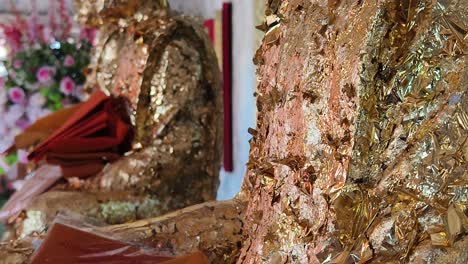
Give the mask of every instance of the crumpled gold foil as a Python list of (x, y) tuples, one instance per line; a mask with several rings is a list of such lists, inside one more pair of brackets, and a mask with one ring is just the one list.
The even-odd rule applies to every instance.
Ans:
[[(466, 74), (459, 74), (459, 70), (466, 69), (466, 57), (467, 15), (464, 8), (449, 1), (389, 1), (387, 12), (377, 14), (375, 26), (368, 41), (372, 47), (383, 47), (364, 54), (366, 63), (376, 66), (364, 68), (361, 74), (363, 85), (360, 90), (362, 106), (358, 118), (356, 139), (353, 152), (353, 161), (349, 171), (350, 181), (369, 183), (367, 188), (361, 189), (348, 183), (338, 194), (334, 201), (339, 238), (347, 250), (334, 258), (338, 262), (344, 262), (349, 256), (362, 262), (373, 260), (388, 262), (395, 261), (409, 261), (417, 246), (429, 241), (435, 247), (449, 247), (466, 232), (468, 192), (468, 117), (468, 102)], [(413, 32), (416, 27), (424, 27), (422, 35), (417, 37)], [(368, 199), (370, 193), (379, 193), (383, 199)], [(374, 257), (370, 258), (367, 249), (371, 245)], [(372, 223), (368, 225), (371, 214), (376, 216)]]
[(84, 187), (94, 189), (93, 185), (102, 189), (121, 190), (131, 190), (136, 192), (156, 194), (164, 211), (182, 207), (192, 204), (214, 199), (218, 183), (221, 153), (222, 100), (219, 69), (212, 46), (203, 28), (195, 19), (169, 11), (167, 2), (163, 0), (152, 1), (134, 0), (98, 0), (94, 1), (75, 1), (79, 21), (88, 25), (98, 27), (99, 32), (87, 79), (86, 88), (90, 90), (98, 88), (115, 95), (124, 95), (129, 98), (133, 109), (132, 118), (136, 128), (136, 137), (134, 152), (104, 169), (102, 173)]

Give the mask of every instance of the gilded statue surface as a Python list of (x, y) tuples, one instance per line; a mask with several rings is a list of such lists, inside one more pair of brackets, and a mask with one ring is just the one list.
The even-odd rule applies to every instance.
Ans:
[[(106, 1), (101, 10), (97, 4), (91, 10), (89, 5), (78, 2), (79, 15), (83, 23), (98, 27), (101, 31), (93, 60), (94, 66), (88, 78), (87, 88), (91, 90), (97, 87), (117, 95), (124, 95), (130, 99), (134, 110), (133, 116), (136, 127), (136, 137), (135, 148), (143, 148), (102, 172), (98, 177), (101, 188), (124, 189), (130, 186), (151, 190), (159, 193), (182, 193), (180, 200), (189, 200), (195, 197), (203, 197), (202, 201), (212, 199), (217, 186), (220, 152), (220, 108), (219, 71), (215, 62), (215, 56), (202, 28), (198, 27), (196, 22), (188, 17), (173, 15), (169, 12), (164, 1)], [(181, 184), (160, 184), (167, 181), (176, 181)], [(197, 195), (188, 194), (191, 189), (197, 189)], [(175, 186), (181, 186), (181, 190), (174, 190)]]
[(136, 137), (133, 150), (116, 162), (106, 166), (100, 174), (86, 179), (59, 184), (36, 199), (20, 219), (16, 233), (23, 236), (35, 231), (42, 231), (60, 210), (99, 219), (111, 225), (154, 216), (194, 204), (215, 199), (221, 155), (221, 105), (220, 74), (214, 52), (203, 28), (192, 18), (170, 12), (164, 1), (76, 1), (79, 22), (99, 29), (96, 46), (88, 73), (86, 88), (90, 91), (100, 89), (110, 94), (127, 96), (133, 109), (132, 117), (136, 130)]
[[(264, 26), (265, 36), (254, 58), (259, 82), (256, 91), (258, 115), (256, 128), (249, 131), (252, 135), (248, 168), (240, 194), (234, 200), (203, 203), (161, 216), (118, 225), (100, 227), (96, 230), (149, 246), (170, 245), (176, 255), (201, 250), (215, 263), (468, 263), (467, 211), (468, 205), (467, 169), (468, 145), (468, 102), (466, 70), (467, 1), (457, 0), (312, 1), (308, 0), (267, 0)], [(15, 249), (29, 247), (19, 242)]]

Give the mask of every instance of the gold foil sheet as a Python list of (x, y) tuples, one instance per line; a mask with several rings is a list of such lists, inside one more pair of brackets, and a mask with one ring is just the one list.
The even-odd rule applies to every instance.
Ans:
[(255, 55), (259, 84), (256, 91), (258, 115), (256, 128), (252, 134), (248, 174), (244, 183), (244, 192), (249, 195), (244, 232), (246, 239), (239, 263), (365, 263), (416, 263), (423, 260), (432, 263), (442, 252), (440, 248), (457, 248), (465, 237), (466, 208), (467, 196), (467, 124), (466, 65), (467, 1), (434, 0), (338, 1), (267, 1), (266, 20), (260, 27), (266, 34), (262, 45)]
[[(111, 0), (95, 1), (92, 6), (86, 1), (77, 1), (78, 14), (82, 21), (91, 25), (97, 24), (100, 31), (87, 84), (90, 89), (98, 87), (114, 94), (128, 96), (134, 109), (133, 119), (136, 126), (136, 146), (143, 149), (130, 154), (121, 161), (105, 170), (97, 177), (101, 187), (116, 189), (132, 188), (157, 195), (167, 208), (177, 208), (214, 198), (218, 181), (218, 172), (220, 164), (221, 106), (221, 97), (218, 66), (210, 43), (203, 28), (191, 18), (175, 14), (168, 10), (166, 1)], [(125, 181), (128, 186), (122, 185)]]
[[(466, 231), (461, 223), (467, 220), (466, 211), (454, 210), (467, 205), (468, 178), (466, 158), (468, 132), (464, 122), (468, 108), (468, 97), (466, 93), (466, 79), (458, 72), (465, 67), (464, 41), (457, 36), (465, 36), (467, 27), (460, 19), (468, 14), (454, 4), (447, 6), (445, 1), (434, 2), (426, 1), (401, 1), (389, 4), (389, 8), (396, 5), (396, 10), (389, 9), (377, 15), (374, 32), (368, 39), (371, 44), (380, 46), (379, 53), (366, 54), (370, 66), (362, 72), (363, 87), (360, 91), (362, 106), (360, 110), (352, 165), (350, 169), (350, 180), (377, 184), (377, 191), (386, 196), (384, 200), (370, 202), (369, 207), (376, 211), (377, 216), (369, 229), (361, 230), (373, 249), (373, 261), (409, 261), (417, 245), (429, 240), (434, 247), (449, 247)], [(360, 210), (361, 199), (355, 198), (349, 204), (335, 204), (340, 237), (352, 258), (363, 263), (371, 259), (364, 249), (368, 247), (367, 240), (354, 237), (356, 227), (369, 218), (366, 211)], [(338, 201), (349, 195), (345, 188), (339, 192)], [(355, 216), (342, 215), (350, 206)], [(412, 31), (418, 27), (423, 27), (418, 38)], [(374, 189), (370, 188), (364, 192), (375, 193)]]

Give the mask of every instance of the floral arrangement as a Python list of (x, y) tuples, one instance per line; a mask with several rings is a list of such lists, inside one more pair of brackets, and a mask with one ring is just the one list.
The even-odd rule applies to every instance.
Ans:
[[(65, 5), (65, 0), (50, 0), (49, 17), (48, 25), (39, 23), (35, 0), (32, 0), (32, 12), (28, 19), (24, 19), (12, 5), (12, 10), (16, 18), (14, 22), (8, 25), (0, 25), (0, 29), (3, 30), (9, 52), (8, 60), (4, 64), (7, 74), (6, 76), (0, 76), (0, 151), (3, 151), (13, 143), (14, 137), (38, 119), (50, 113), (81, 101), (84, 99), (83, 85), (85, 81), (83, 70), (89, 63), (89, 55), (95, 33), (94, 29), (82, 29), (79, 35), (75, 36), (71, 35), (72, 22)], [(0, 156), (0, 174), (7, 171), (14, 163), (27, 163), (27, 153), (24, 149), (7, 156)], [(59, 23), (57, 17), (61, 18)]]

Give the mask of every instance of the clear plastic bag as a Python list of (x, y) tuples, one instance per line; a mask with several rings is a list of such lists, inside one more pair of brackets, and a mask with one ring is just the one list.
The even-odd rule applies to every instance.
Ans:
[(62, 173), (60, 167), (56, 166), (46, 165), (41, 165), (38, 169), (31, 173), (20, 190), (16, 191), (9, 199), (3, 207), (0, 212), (0, 221), (4, 221), (13, 216), (19, 213), (23, 210), (30, 204), (33, 199), (45, 191), (58, 181), (62, 177)]

